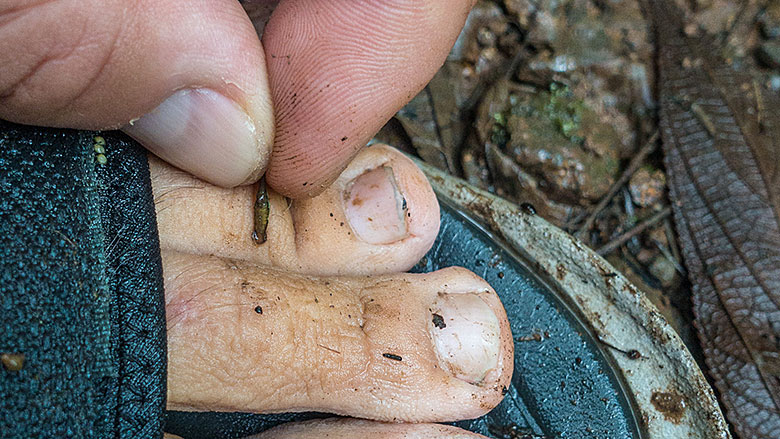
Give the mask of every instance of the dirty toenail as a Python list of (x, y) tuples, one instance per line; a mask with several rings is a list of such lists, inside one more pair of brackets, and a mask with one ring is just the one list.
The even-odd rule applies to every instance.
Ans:
[(488, 373), (498, 365), (500, 345), (500, 326), (497, 316), (480, 295), (489, 293), (446, 294), (441, 292), (432, 307), (429, 327), (440, 366), (457, 378), (479, 386)]
[(373, 244), (387, 244), (395, 242), (408, 236), (408, 226), (406, 221), (407, 205), (406, 201), (399, 190), (392, 168), (386, 166), (382, 166), (363, 173), (346, 186), (344, 201), (345, 215), (355, 235), (364, 241)]

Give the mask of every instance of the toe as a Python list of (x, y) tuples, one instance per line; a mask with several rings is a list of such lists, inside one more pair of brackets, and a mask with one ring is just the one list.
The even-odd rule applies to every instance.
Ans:
[(466, 269), (447, 269), (428, 274), (401, 274), (370, 277), (319, 277), (294, 275), (228, 259), (164, 252), (164, 268), (167, 308), (169, 367), (169, 408), (205, 410), (266, 412), (295, 411), (320, 411), (387, 421), (439, 422), (478, 417), (498, 405), (512, 375), (512, 341), (506, 315), (496, 295), (489, 285)]
[(272, 429), (248, 439), (295, 439), (304, 437), (311, 439), (339, 438), (346, 439), (482, 439), (486, 437), (451, 426), (435, 424), (400, 424), (350, 419), (332, 418), (328, 419), (286, 424)]
[(439, 207), (432, 189), (422, 173), (408, 158), (393, 148), (379, 145), (364, 149), (329, 189), (315, 198), (291, 201), (271, 191), (266, 243), (259, 244), (252, 239), (254, 228), (254, 204), (258, 186), (224, 189), (207, 184), (152, 158), (150, 164), (162, 248), (196, 254), (211, 254), (234, 259), (240, 259), (282, 269), (314, 274), (372, 274), (405, 271), (417, 262), (433, 244), (439, 228)]

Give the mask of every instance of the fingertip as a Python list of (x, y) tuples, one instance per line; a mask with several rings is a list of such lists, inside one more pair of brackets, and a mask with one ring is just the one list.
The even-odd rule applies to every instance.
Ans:
[[(269, 163), (275, 130), (271, 95), (263, 49), (252, 25), (242, 8), (231, 0), (223, 0), (216, 2), (188, 3), (190, 11), (187, 21), (204, 28), (196, 31), (198, 35), (163, 48), (154, 58), (178, 58), (167, 62), (166, 80), (173, 80), (173, 89), (156, 108), (126, 124), (122, 129), (154, 153), (173, 165), (217, 186), (230, 187), (254, 183), (263, 175)], [(171, 7), (160, 7), (162, 14), (171, 13)], [(179, 50), (181, 54), (166, 53)]]
[(466, 0), (429, 2), (407, 0), (395, 2), (366, 1), (355, 4), (347, 2), (282, 1), (265, 28), (263, 39), (277, 120), (277, 134), (267, 176), (269, 186), (291, 198), (312, 197), (324, 191), (345, 168), (347, 164), (393, 114), (421, 90), (443, 63), (467, 16), (471, 3)]

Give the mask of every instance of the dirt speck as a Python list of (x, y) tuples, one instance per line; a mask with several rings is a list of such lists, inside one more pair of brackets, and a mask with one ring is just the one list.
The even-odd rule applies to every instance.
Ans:
[(565, 277), (568, 271), (567, 270), (565, 266), (561, 263), (558, 263), (556, 267), (556, 275), (557, 279), (562, 281)]
[(686, 405), (682, 396), (674, 390), (670, 392), (653, 392), (650, 400), (652, 404), (658, 411), (662, 413), (667, 420), (676, 423), (680, 422), (686, 410)]
[(21, 353), (2, 353), (0, 356), (0, 360), (5, 368), (9, 371), (16, 372), (21, 370), (24, 365), (25, 355)]
[(398, 361), (402, 361), (402, 357), (398, 355), (390, 353), (383, 353), (382, 356), (391, 360)]

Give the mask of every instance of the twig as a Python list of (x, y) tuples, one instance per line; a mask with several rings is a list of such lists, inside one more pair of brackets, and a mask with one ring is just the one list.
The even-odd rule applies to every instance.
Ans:
[[(632, 228), (637, 224), (638, 220), (630, 191), (627, 187), (623, 186), (621, 190), (623, 197), (623, 205), (626, 215), (624, 228)], [(630, 250), (634, 250), (637, 247), (639, 247), (639, 243), (637, 237), (632, 237), (630, 242), (626, 243)]]
[(517, 51), (513, 57), (507, 65), (506, 69), (504, 72), (503, 77), (505, 80), (509, 80), (524, 60), (528, 58), (528, 42), (526, 41)]
[[(719, 46), (726, 46), (733, 35), (745, 35), (748, 27), (752, 26), (755, 22), (758, 14), (763, 10), (767, 8), (771, 0), (761, 2), (757, 1), (756, 2), (748, 1), (744, 2), (742, 6), (735, 16), (730, 26), (719, 40)], [(752, 7), (752, 11), (748, 9)], [(738, 32), (736, 31), (741, 27)]]
[(686, 275), (686, 272), (684, 268), (674, 257), (674, 256), (668, 248), (657, 241), (655, 241), (656, 246), (662, 254), (669, 262), (673, 264), (677, 272), (681, 275)]
[(657, 146), (657, 142), (659, 134), (657, 129), (647, 141), (640, 150), (637, 155), (633, 157), (628, 166), (618, 180), (612, 186), (608, 192), (601, 200), (587, 218), (581, 227), (577, 229), (574, 235), (580, 237), (584, 233), (590, 230), (601, 211), (605, 208), (620, 189), (629, 181), (632, 176), (640, 167), (648, 155), (654, 151)]
[(430, 85), (426, 85), (423, 92), (425, 92), (430, 105), (432, 119), (434, 123), (435, 133), (439, 144), (433, 146), (439, 153), (443, 157), (446, 168), (447, 174), (455, 175), (449, 155), (444, 152), (443, 147), (445, 144), (441, 131), (440, 122), (438, 118), (433, 94), (430, 89)]
[(664, 220), (664, 227), (668, 245), (672, 255), (675, 263), (677, 267), (681, 267), (680, 274), (685, 276), (686, 272), (682, 264), (682, 258), (671, 222), (669, 218)]
[(631, 229), (623, 233), (608, 243), (598, 249), (597, 252), (599, 255), (604, 256), (610, 253), (635, 236), (641, 233), (658, 222), (670, 215), (672, 207), (668, 206), (641, 222)]

